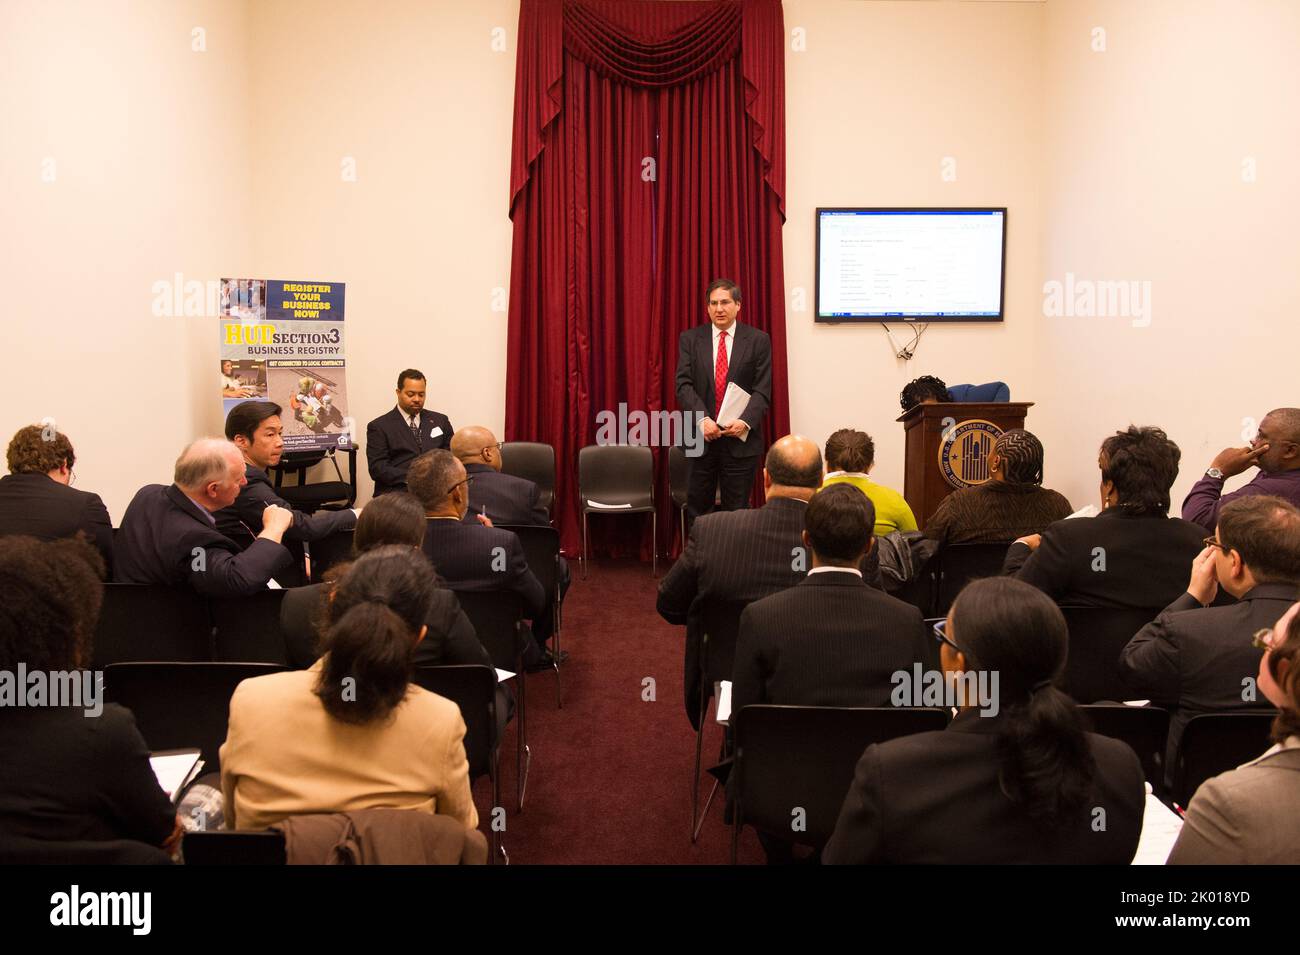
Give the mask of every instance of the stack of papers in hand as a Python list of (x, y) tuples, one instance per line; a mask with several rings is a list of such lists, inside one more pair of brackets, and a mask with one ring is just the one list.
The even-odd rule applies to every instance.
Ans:
[(204, 764), (198, 749), (161, 751), (151, 754), (150, 763), (160, 786), (169, 799), (176, 801), (177, 796), (198, 776)]
[[(715, 422), (722, 426), (738, 420), (747, 407), (751, 395), (734, 382), (730, 382), (724, 394), (723, 400)], [(747, 429), (740, 439), (744, 441), (748, 439), (749, 432)]]

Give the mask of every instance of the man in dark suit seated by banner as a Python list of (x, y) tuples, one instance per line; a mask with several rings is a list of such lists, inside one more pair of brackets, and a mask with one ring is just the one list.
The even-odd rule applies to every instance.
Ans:
[[(1184, 728), (1191, 718), (1202, 713), (1270, 706), (1254, 684), (1263, 651), (1254, 641), (1259, 630), (1271, 628), (1297, 598), (1300, 587), (1300, 510), (1279, 497), (1256, 495), (1234, 499), (1220, 510), (1216, 534), (1193, 563), (1187, 591), (1129, 641), (1118, 661), (1120, 675), (1133, 689), (1134, 695), (1173, 709), (1167, 747), (1166, 775), (1170, 777)], [(1211, 606), (1220, 587), (1238, 600), (1227, 606)]]
[(374, 497), (391, 491), (407, 489), (406, 473), (411, 463), (421, 454), (431, 450), (448, 448), (454, 431), (447, 415), (424, 409), (427, 382), (423, 373), (415, 369), (405, 369), (399, 375), (397, 390), (397, 407), (372, 421), (367, 425), (366, 452), (369, 472), (375, 483)]
[[(463, 523), (468, 506), (470, 478), (461, 462), (449, 451), (437, 450), (422, 455), (411, 464), (407, 475), (409, 489), (426, 510), (427, 526), (423, 549), (438, 575), (451, 590), (461, 592), (509, 591), (520, 595), (525, 618), (539, 620), (547, 603), (544, 588), (528, 567), (522, 546), (517, 536), (511, 532), (492, 527), (490, 520), (480, 517), (476, 523)], [(539, 645), (535, 654), (530, 648), (525, 654), (525, 663), (531, 670), (548, 668), (553, 661), (544, 645)]]
[(33, 425), (19, 429), (7, 448), (7, 461), (10, 474), (0, 479), (0, 536), (25, 535), (48, 541), (72, 537), (81, 531), (99, 551), (111, 574), (113, 543), (110, 517), (100, 495), (71, 487), (76, 456), (69, 439), (51, 425)]
[(240, 451), (244, 459), (246, 482), (233, 505), (216, 512), (217, 529), (237, 542), (255, 537), (261, 524), (262, 510), (272, 504), (290, 511), (293, 523), (283, 536), (286, 542), (316, 541), (335, 533), (351, 530), (356, 526), (357, 510), (322, 511), (311, 515), (292, 509), (290, 504), (278, 496), (266, 470), (279, 464), (283, 451), (281, 407), (273, 402), (247, 401), (235, 406), (228, 415), (225, 427), (226, 436)]
[[(693, 517), (712, 511), (720, 484), (722, 510), (747, 508), (756, 469), (765, 448), (761, 425), (771, 402), (771, 343), (767, 333), (737, 321), (741, 300), (740, 287), (728, 279), (715, 279), (705, 294), (710, 323), (689, 329), (680, 335), (676, 382), (677, 402), (683, 412), (695, 415), (705, 442), (703, 455), (690, 459), (688, 509)], [(740, 416), (719, 421), (725, 393), (731, 382), (751, 395)]]
[(275, 573), (289, 566), (292, 557), (280, 541), (294, 520), (291, 511), (271, 504), (262, 511), (260, 532), (252, 544), (244, 550), (217, 529), (214, 513), (233, 504), (245, 482), (245, 462), (237, 446), (222, 439), (206, 438), (193, 443), (178, 457), (172, 486), (149, 485), (139, 490), (126, 510), (115, 544), (115, 578), (118, 582), (186, 586), (206, 596), (232, 596), (253, 594), (265, 588)]

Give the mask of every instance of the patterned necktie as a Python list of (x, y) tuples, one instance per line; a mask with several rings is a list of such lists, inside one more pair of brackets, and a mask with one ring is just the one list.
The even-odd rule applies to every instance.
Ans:
[(412, 415), (410, 419), (410, 429), (418, 447), (422, 450), (422, 445), (418, 415)]
[(715, 410), (714, 414), (715, 420), (721, 409), (727, 381), (728, 369), (728, 363), (726, 346), (727, 332), (722, 330), (719, 337), (719, 343), (715, 366)]

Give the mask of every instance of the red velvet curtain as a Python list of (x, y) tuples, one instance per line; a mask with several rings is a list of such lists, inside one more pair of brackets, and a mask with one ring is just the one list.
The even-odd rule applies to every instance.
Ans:
[[(732, 277), (742, 289), (741, 319), (769, 333), (773, 348), (773, 398), (763, 437), (767, 443), (789, 430), (781, 228), (784, 220), (784, 29), (780, 0), (521, 0), (510, 199), (513, 239), (509, 316), (506, 439), (545, 441), (557, 450), (556, 513), (564, 548), (576, 554), (581, 540), (577, 492), (577, 458), (580, 447), (595, 443), (598, 412), (674, 410), (677, 339), (682, 330), (705, 321), (705, 286), (714, 276)], [(676, 512), (668, 495), (667, 450), (655, 450), (660, 552), (675, 550)], [(633, 519), (592, 521), (591, 550), (618, 553), (632, 540)], [(650, 522), (646, 520), (638, 551), (649, 557)]]

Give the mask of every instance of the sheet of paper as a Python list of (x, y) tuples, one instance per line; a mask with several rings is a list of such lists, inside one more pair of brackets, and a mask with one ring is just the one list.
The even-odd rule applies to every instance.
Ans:
[(1147, 783), (1146, 803), (1138, 847), (1131, 865), (1164, 865), (1181, 830), (1183, 823), (1183, 819), (1161, 802), (1151, 791), (1151, 785)]
[(1086, 517), (1097, 517), (1100, 513), (1099, 509), (1096, 505), (1090, 504), (1083, 507), (1071, 514), (1067, 516), (1067, 519)]
[(729, 722), (731, 711), (731, 693), (732, 685), (731, 681), (721, 681), (718, 686), (718, 690), (717, 695), (718, 699), (716, 720), (720, 723), (725, 723)]
[(630, 503), (609, 504), (600, 502), (592, 499), (587, 499), (586, 503), (593, 508), (611, 510), (632, 508)]
[(150, 763), (160, 786), (169, 799), (174, 799), (176, 792), (181, 789), (196, 772), (196, 766), (201, 767), (200, 750), (188, 750), (165, 752), (151, 755)]
[(514, 678), (517, 674), (499, 668), (495, 670), (497, 677), (498, 683), (502, 683)]
[(267, 584), (267, 588), (271, 590), (278, 590), (283, 589), (279, 583), (273, 578), (269, 578)]
[[(729, 423), (738, 420), (745, 410), (751, 395), (733, 382), (729, 382), (724, 394), (723, 401), (716, 420), (721, 427), (723, 422)], [(749, 435), (748, 429), (740, 439), (747, 440)]]

